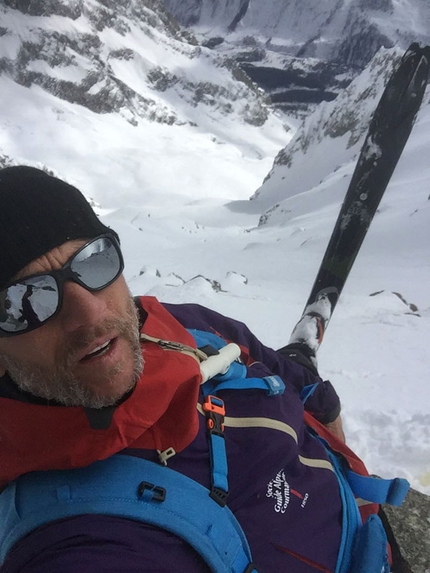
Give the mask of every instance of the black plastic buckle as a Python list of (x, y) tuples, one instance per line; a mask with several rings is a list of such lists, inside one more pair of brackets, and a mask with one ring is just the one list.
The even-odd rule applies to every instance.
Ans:
[(212, 487), (209, 495), (213, 500), (217, 502), (217, 504), (223, 507), (226, 505), (228, 496), (228, 492), (216, 487)]
[(156, 486), (148, 482), (143, 481), (139, 484), (138, 489), (138, 496), (140, 497), (145, 496), (145, 492), (151, 492), (152, 496), (151, 500), (154, 501), (163, 502), (166, 497), (166, 490), (160, 486)]

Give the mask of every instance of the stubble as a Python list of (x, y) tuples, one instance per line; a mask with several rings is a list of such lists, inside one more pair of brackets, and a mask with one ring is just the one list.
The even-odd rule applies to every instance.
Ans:
[[(133, 389), (143, 369), (143, 358), (140, 344), (139, 321), (138, 312), (132, 297), (130, 296), (124, 319), (108, 319), (101, 325), (75, 340), (71, 340), (63, 352), (63, 358), (56, 364), (55, 369), (41, 366), (26, 365), (6, 355), (1, 355), (1, 360), (13, 380), (20, 389), (42, 398), (67, 406), (81, 406), (89, 408), (100, 408), (114, 405)], [(75, 376), (76, 356), (93, 341), (112, 331), (118, 333), (118, 337), (126, 342), (131, 352), (133, 364), (133, 370), (128, 385), (122, 388), (118, 396), (111, 392), (105, 396), (94, 391), (89, 384)], [(116, 377), (121, 375), (125, 366), (124, 361), (119, 361), (106, 375), (105, 383), (110, 384)]]

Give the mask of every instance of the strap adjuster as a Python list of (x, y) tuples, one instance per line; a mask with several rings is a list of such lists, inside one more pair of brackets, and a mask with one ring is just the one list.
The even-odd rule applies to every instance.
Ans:
[(228, 495), (228, 491), (226, 491), (220, 488), (212, 486), (211, 489), (209, 496), (215, 501), (222, 507), (226, 506)]
[(152, 501), (163, 502), (166, 497), (166, 492), (165, 488), (150, 483), (142, 480), (138, 487), (138, 496), (144, 500), (148, 501)]

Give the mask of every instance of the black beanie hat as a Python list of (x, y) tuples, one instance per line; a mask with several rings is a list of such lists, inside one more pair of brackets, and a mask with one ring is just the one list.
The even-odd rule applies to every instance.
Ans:
[(69, 240), (78, 239), (90, 239), (106, 233), (116, 236), (116, 233), (101, 223), (86, 199), (78, 189), (36, 168), (25, 166), (6, 167), (0, 170), (0, 289), (4, 288), (20, 270), (32, 261)]

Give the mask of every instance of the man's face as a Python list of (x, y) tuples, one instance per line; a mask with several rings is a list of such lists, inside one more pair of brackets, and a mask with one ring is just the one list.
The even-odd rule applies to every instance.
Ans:
[[(7, 371), (20, 388), (40, 397), (55, 400), (67, 406), (81, 406), (97, 408), (114, 404), (133, 388), (143, 368), (139, 338), (138, 314), (122, 274), (114, 283), (98, 292), (91, 292), (69, 280), (64, 285), (63, 303), (59, 313), (36, 330), (9, 338), (0, 338), (0, 376)], [(65, 243), (32, 262), (17, 275), (16, 279), (61, 268), (72, 255), (88, 241), (74, 240)]]

